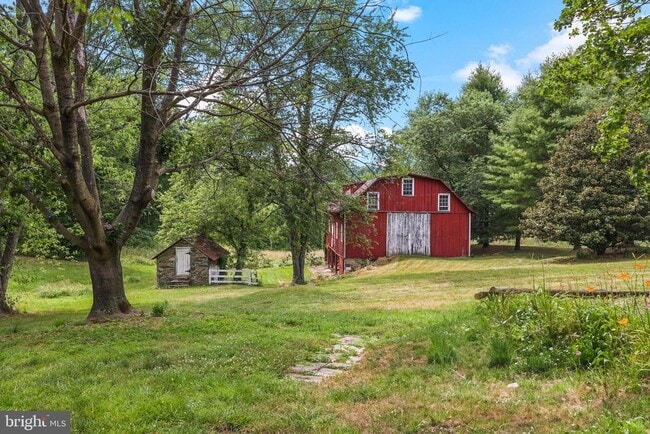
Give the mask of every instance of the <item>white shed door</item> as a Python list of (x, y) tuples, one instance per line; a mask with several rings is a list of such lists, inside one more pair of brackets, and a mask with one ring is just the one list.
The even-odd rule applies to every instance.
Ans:
[(188, 275), (190, 271), (191, 264), (190, 260), (191, 258), (190, 251), (190, 247), (178, 247), (175, 249), (176, 257), (176, 275)]
[(420, 254), (421, 255), (430, 255), (430, 214), (424, 213), (388, 213), (387, 220), (387, 256)]

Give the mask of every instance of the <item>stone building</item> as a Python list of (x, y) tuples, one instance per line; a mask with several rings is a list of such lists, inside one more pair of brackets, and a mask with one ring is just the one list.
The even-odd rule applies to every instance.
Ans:
[(182, 238), (169, 246), (151, 259), (156, 259), (157, 271), (157, 283), (159, 287), (177, 287), (193, 285), (208, 285), (210, 280), (210, 270), (225, 268), (228, 251), (218, 244), (206, 237), (200, 236)]

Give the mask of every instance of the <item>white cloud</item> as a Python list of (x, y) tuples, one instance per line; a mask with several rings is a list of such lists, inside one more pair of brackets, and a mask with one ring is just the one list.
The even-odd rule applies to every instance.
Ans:
[(411, 6), (404, 8), (398, 8), (394, 10), (393, 15), (393, 20), (397, 22), (404, 23), (408, 23), (412, 22), (416, 20), (420, 17), (422, 13), (422, 9), (417, 6)]
[(551, 56), (562, 54), (575, 49), (583, 43), (585, 38), (581, 35), (570, 37), (570, 30), (559, 32), (553, 30), (552, 25), (549, 25), (549, 41), (531, 50), (522, 57), (512, 60), (507, 59), (513, 50), (513, 46), (507, 44), (491, 45), (487, 50), (486, 55), (487, 59), (481, 62), (475, 61), (468, 62), (464, 67), (454, 72), (453, 77), (459, 81), (465, 82), (480, 63), (499, 73), (503, 81), (504, 86), (511, 91), (515, 90), (521, 82), (524, 75), (530, 72)]
[(389, 127), (383, 126), (378, 129), (386, 136), (391, 136), (393, 133), (393, 129)]
[(533, 49), (523, 57), (516, 61), (519, 68), (525, 69), (529, 69), (538, 65), (543, 62), (548, 58), (554, 55), (562, 54), (575, 49), (584, 43), (585, 39), (582, 34), (575, 36), (570, 36), (570, 30), (566, 30), (559, 32), (551, 30), (551, 39), (546, 43)]
[[(480, 63), (488, 67), (493, 71), (499, 73), (505, 87), (510, 90), (515, 90), (520, 83), (523, 77), (522, 73), (510, 65), (507, 61), (507, 56), (512, 50), (512, 46), (505, 44), (493, 45), (488, 48), (487, 54), (488, 60)], [(479, 62), (473, 61), (468, 63), (462, 68), (454, 72), (454, 78), (463, 82), (467, 81), (473, 71), (479, 66)]]
[(371, 135), (371, 133), (358, 124), (352, 124), (344, 127), (343, 129), (355, 138), (362, 139), (366, 138)]
[(502, 44), (498, 45), (493, 45), (488, 48), (489, 57), (493, 59), (505, 59), (508, 53), (512, 52), (512, 46), (508, 44)]

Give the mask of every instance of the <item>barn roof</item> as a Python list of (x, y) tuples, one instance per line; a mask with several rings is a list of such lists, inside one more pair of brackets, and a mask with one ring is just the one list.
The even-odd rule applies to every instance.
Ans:
[(215, 261), (220, 258), (229, 255), (229, 252), (224, 248), (212, 240), (202, 235), (197, 235), (199, 236), (181, 238), (176, 241), (155, 255), (152, 259), (155, 259), (168, 250), (176, 245), (183, 240), (190, 244), (210, 259), (210, 260)]
[[(471, 213), (476, 214), (476, 212), (442, 179), (414, 173), (409, 173), (405, 175), (394, 175), (374, 178), (364, 182), (359, 182), (347, 185), (345, 189), (347, 195), (357, 197), (366, 193), (373, 185), (379, 181), (394, 179), (399, 179), (405, 177), (415, 177), (433, 180), (442, 183)], [(330, 204), (329, 208), (329, 212), (334, 213), (340, 212), (340, 204)]]

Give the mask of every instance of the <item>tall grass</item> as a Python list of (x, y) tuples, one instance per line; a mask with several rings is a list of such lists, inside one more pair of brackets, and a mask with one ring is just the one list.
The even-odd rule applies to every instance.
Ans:
[[(491, 297), (482, 302), (478, 309), (489, 344), (487, 348), (492, 366), (512, 365), (519, 371), (540, 373), (558, 369), (593, 369), (597, 368), (623, 370), (632, 378), (640, 378), (650, 373), (650, 316), (648, 298), (634, 297), (620, 299), (606, 298), (571, 298), (549, 295), (542, 285), (536, 293)], [(645, 279), (626, 272), (621, 272), (618, 277), (629, 291), (641, 291), (650, 285)], [(586, 292), (594, 289), (587, 287)]]

